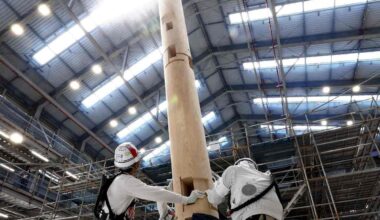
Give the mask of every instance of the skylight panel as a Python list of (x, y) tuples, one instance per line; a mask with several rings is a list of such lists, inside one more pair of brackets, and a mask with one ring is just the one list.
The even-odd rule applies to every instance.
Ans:
[(329, 64), (331, 63), (331, 55), (326, 55), (328, 56), (323, 56), (307, 57), (306, 60), (306, 64), (311, 65)]
[[(148, 122), (152, 120), (152, 116), (150, 115), (153, 114), (154, 116), (157, 112), (157, 108), (155, 107), (150, 110), (151, 114), (149, 113), (149, 112), (146, 113), (142, 116), (117, 133), (117, 137), (121, 139), (132, 133), (138, 129), (143, 125)], [(163, 112), (167, 110), (167, 101), (164, 101), (160, 103), (158, 107), (159, 108), (159, 112)]]
[(359, 54), (357, 53), (349, 53), (351, 54), (347, 54), (333, 55), (332, 57), (332, 61), (333, 63), (350, 62), (357, 62)]
[[(380, 60), (380, 51), (375, 51), (371, 52), (363, 52), (359, 54), (357, 53), (352, 53), (332, 55), (306, 57), (282, 59), (282, 63), (284, 67), (297, 66), (301, 66), (306, 64), (309, 65), (324, 65), (332, 63), (345, 63), (361, 61)], [(266, 61), (253, 62), (255, 63), (249, 62), (245, 62), (241, 65), (243, 65), (243, 69), (248, 70), (252, 70), (254, 67), (258, 69), (273, 68), (277, 66), (276, 60), (264, 60)]]
[(303, 2), (299, 2), (297, 3), (288, 4), (277, 6), (275, 7), (277, 16), (279, 17), (284, 16), (296, 14), (302, 13), (303, 11)]
[(127, 81), (131, 79), (140, 73), (144, 71), (148, 67), (161, 59), (162, 55), (160, 49), (156, 49), (156, 50), (152, 52), (139, 61), (124, 72), (124, 77)]
[(144, 161), (147, 161), (153, 158), (154, 157), (158, 156), (163, 151), (170, 147), (170, 141), (166, 141), (165, 143), (161, 145), (143, 158)]
[(362, 61), (379, 60), (380, 60), (380, 51), (375, 51), (371, 52), (361, 52), (359, 55), (359, 60)]
[(262, 9), (257, 9), (253, 11), (249, 11), (248, 14), (248, 19), (251, 21), (255, 21), (267, 19), (273, 16), (269, 8), (260, 8)]
[(304, 6), (305, 12), (308, 12), (320, 10), (324, 10), (332, 8), (334, 8), (334, 0), (310, 0), (308, 1), (304, 1)]
[(216, 116), (215, 112), (211, 111), (213, 112), (210, 112), (207, 114), (202, 118), (202, 122), (203, 124), (208, 123), (216, 118)]
[[(367, 95), (358, 95), (354, 96), (341, 96), (337, 97), (333, 96), (311, 96), (307, 97), (303, 96), (297, 97), (287, 97), (288, 103), (299, 103), (303, 102), (322, 103), (327, 102), (329, 101), (333, 103), (347, 103), (353, 101), (362, 101), (369, 100), (373, 98), (376, 100), (378, 100), (377, 96)], [(276, 104), (281, 103), (281, 97), (269, 97), (267, 98), (263, 98), (263, 102), (270, 104)], [(253, 99), (254, 104), (261, 104), (262, 102), (261, 98), (257, 98)]]
[(89, 96), (85, 99), (82, 102), (83, 105), (88, 108), (92, 106), (99, 101), (117, 89), (122, 85), (124, 84), (124, 80), (119, 76), (115, 77), (115, 78), (103, 85)]
[[(277, 17), (289, 16), (291, 15), (300, 14), (304, 12), (311, 12), (332, 9), (335, 7), (342, 7), (360, 4), (364, 4), (368, 1), (364, 0), (309, 0), (307, 1), (287, 4), (281, 5), (275, 7)], [(271, 11), (267, 8), (263, 8), (259, 9), (254, 9), (247, 12), (242, 13), (238, 12), (229, 14), (229, 19), (231, 24), (236, 24), (248, 21), (254, 21), (267, 19), (267, 18), (272, 16)], [(375, 2), (379, 0), (370, 0), (367, 2)]]
[[(82, 101), (82, 104), (87, 108), (89, 108), (120, 87), (124, 84), (124, 81), (119, 75), (112, 80), (102, 86)], [(142, 72), (151, 65), (160, 60), (162, 56), (161, 52), (161, 48), (159, 48), (148, 55), (126, 70), (123, 75), (124, 79), (128, 81), (137, 75)]]
[[(86, 35), (79, 25), (74, 25), (66, 31), (62, 33), (56, 38), (52, 41), (46, 46), (33, 55), (33, 59), (35, 59), (40, 65), (44, 65), (56, 56), (62, 52), (67, 49), (77, 41)], [(81, 23), (85, 29), (85, 30), (89, 32), (96, 28), (96, 26), (89, 15), (81, 20)]]

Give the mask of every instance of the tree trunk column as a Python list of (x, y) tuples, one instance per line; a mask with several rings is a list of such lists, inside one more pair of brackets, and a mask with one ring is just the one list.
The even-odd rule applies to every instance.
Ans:
[[(161, 29), (162, 45), (164, 51), (163, 60), (165, 78), (166, 94), (168, 106), (168, 119), (171, 155), (173, 182), (174, 191), (183, 195), (188, 196), (193, 189), (198, 189), (203, 191), (212, 187), (211, 172), (207, 150), (204, 130), (197, 91), (195, 85), (195, 80), (194, 73), (192, 69), (192, 62), (183, 9), (181, 0), (159, 0), (159, 5)], [(186, 206), (181, 204), (176, 204), (176, 213), (179, 219), (191, 219), (193, 213), (201, 213), (213, 216), (218, 217), (217, 210), (210, 205), (206, 199), (198, 200), (196, 204)]]

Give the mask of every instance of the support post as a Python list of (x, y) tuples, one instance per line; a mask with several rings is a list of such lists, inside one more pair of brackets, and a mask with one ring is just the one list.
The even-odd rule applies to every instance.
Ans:
[[(192, 68), (192, 61), (186, 27), (184, 14), (181, 0), (159, 0), (159, 6), (163, 55), (163, 61), (165, 77), (166, 94), (168, 106), (168, 122), (171, 152), (171, 159), (174, 191), (186, 196), (194, 189), (202, 190), (203, 191), (212, 187), (211, 171), (206, 144), (204, 128), (202, 124), (200, 106), (195, 83), (195, 77)], [(192, 205), (186, 205), (176, 204), (176, 214), (180, 220), (188, 219), (192, 218), (193, 213), (200, 213), (216, 217), (218, 217), (217, 210), (210, 205), (205, 197)]]

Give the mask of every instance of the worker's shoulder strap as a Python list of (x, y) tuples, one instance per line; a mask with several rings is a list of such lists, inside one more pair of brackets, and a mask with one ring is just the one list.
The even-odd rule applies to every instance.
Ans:
[(274, 180), (272, 180), (272, 182), (266, 189), (256, 196), (250, 199), (238, 206), (229, 210), (230, 213), (228, 214), (232, 214), (232, 213), (240, 210), (249, 205), (254, 203), (259, 200), (269, 192), (276, 184)]

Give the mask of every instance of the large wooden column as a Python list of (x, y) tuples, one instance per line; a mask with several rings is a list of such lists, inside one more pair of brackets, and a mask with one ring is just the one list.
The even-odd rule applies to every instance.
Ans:
[[(183, 195), (189, 195), (193, 189), (205, 190), (211, 188), (212, 184), (211, 176), (211, 172), (205, 138), (204, 128), (201, 119), (201, 114), (199, 101), (195, 84), (195, 80), (194, 73), (192, 69), (192, 61), (186, 27), (183, 9), (181, 0), (159, 0), (159, 9), (160, 13), (162, 44), (164, 52), (163, 57), (166, 90), (166, 94), (168, 105), (168, 115), (173, 181), (174, 191)], [(193, 213), (201, 213), (213, 216), (218, 217), (217, 211), (209, 204), (205, 198), (192, 205), (184, 206), (186, 205), (176, 204), (176, 213), (180, 220), (191, 219)]]

